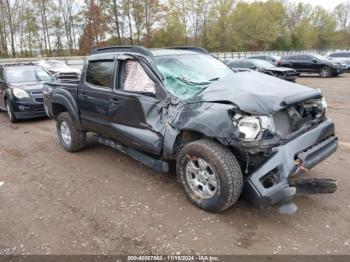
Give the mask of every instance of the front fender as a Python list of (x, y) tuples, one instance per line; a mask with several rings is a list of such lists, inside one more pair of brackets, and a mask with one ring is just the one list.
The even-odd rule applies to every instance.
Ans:
[(55, 109), (54, 110), (55, 105), (58, 105), (63, 107), (71, 116), (80, 129), (84, 129), (83, 128), (80, 121), (80, 116), (77, 102), (76, 97), (71, 94), (68, 90), (62, 89), (54, 89), (49, 93), (48, 98), (48, 109), (50, 114), (56, 119), (56, 115), (54, 111)]

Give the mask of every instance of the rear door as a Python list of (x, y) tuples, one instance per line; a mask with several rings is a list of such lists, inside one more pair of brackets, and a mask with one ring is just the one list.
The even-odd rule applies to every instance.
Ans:
[(166, 95), (162, 90), (160, 81), (153, 75), (151, 70), (144, 63), (131, 59), (119, 61), (118, 73), (116, 76), (116, 87), (114, 91), (116, 99), (115, 104), (115, 109), (111, 117), (111, 125), (115, 139), (133, 148), (156, 155), (160, 155), (162, 149), (165, 124), (164, 117), (167, 112), (167, 104), (165, 99)]
[(115, 106), (114, 103), (113, 91), (115, 71), (117, 65), (117, 61), (113, 59), (104, 59), (100, 60), (89, 61), (86, 70), (85, 78), (78, 90), (78, 105), (79, 107), (81, 120), (83, 127), (89, 130), (101, 133), (106, 136), (111, 136), (110, 122), (112, 113)]
[(313, 56), (309, 55), (302, 55), (302, 61), (303, 61), (302, 65), (303, 71), (308, 72), (318, 72), (320, 68), (319, 69), (319, 64), (315, 58)]

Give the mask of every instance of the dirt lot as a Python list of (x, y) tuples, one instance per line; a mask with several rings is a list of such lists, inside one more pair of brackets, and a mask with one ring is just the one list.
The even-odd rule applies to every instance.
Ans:
[(10, 124), (4, 112), (0, 114), (0, 254), (149, 254), (153, 253), (170, 254), (182, 253), (223, 254), (350, 254), (350, 179), (349, 175), (350, 165), (350, 74), (335, 78), (323, 79), (308, 76), (299, 78), (298, 82), (323, 90), (329, 106), (329, 114), (335, 121), (341, 144), (336, 154), (311, 171), (311, 176), (336, 178), (339, 182), (339, 189), (335, 194), (303, 197), (295, 200), (300, 209), (295, 216), (278, 215), (275, 207), (264, 211), (256, 210), (242, 200), (223, 214), (211, 214), (203, 212), (190, 204), (186, 199), (173, 174), (160, 174), (142, 166), (128, 157), (108, 148), (93, 144), (87, 149), (74, 155), (63, 151), (57, 140), (54, 122), (46, 119)]

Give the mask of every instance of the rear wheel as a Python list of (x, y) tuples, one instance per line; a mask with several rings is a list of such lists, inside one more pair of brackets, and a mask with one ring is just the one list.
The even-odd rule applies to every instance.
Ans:
[(220, 212), (232, 206), (238, 199), (242, 191), (243, 183), (243, 179), (240, 167), (236, 159), (230, 150), (218, 143), (211, 140), (203, 139), (191, 143), (185, 146), (180, 152), (177, 161), (177, 175), (188, 198), (193, 204), (204, 210), (211, 212)]
[(5, 101), (6, 109), (8, 117), (11, 123), (16, 123), (17, 121), (16, 117), (14, 113), (13, 107), (10, 101), (8, 99), (6, 100)]
[(325, 78), (333, 76), (332, 75), (332, 69), (330, 67), (326, 66), (325, 66), (321, 68), (319, 73), (321, 77)]
[(58, 116), (56, 125), (58, 134), (59, 140), (64, 149), (69, 152), (76, 152), (82, 149), (86, 146), (86, 132), (82, 130), (80, 130), (74, 122), (69, 113), (67, 112), (63, 112)]

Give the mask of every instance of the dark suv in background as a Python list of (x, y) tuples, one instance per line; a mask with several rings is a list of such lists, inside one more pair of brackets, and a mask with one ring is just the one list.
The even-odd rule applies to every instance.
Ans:
[(0, 64), (0, 109), (7, 111), (8, 116), (10, 121), (13, 123), (20, 119), (24, 119), (42, 117), (46, 115), (43, 103), (42, 91), (44, 82), (54, 80), (52, 75), (39, 66), (29, 63), (22, 63), (18, 64)]
[(338, 76), (346, 71), (346, 65), (337, 61), (330, 60), (326, 57), (316, 54), (295, 54), (284, 57), (278, 62), (278, 66), (285, 67), (289, 67), (295, 69), (299, 73), (318, 73), (322, 77), (327, 77)]

